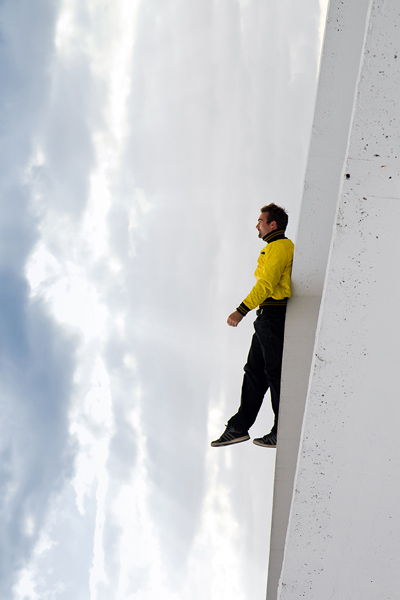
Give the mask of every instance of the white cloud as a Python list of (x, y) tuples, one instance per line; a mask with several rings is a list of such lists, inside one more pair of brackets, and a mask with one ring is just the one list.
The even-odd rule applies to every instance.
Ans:
[[(310, 34), (304, 47), (300, 33), (290, 66), (287, 56), (286, 21), (278, 21), (285, 51), (276, 53), (277, 7), (260, 1), (185, 3), (62, 0), (56, 13), (32, 15), (32, 24), (21, 23), (10, 2), (2, 6), (6, 48), (10, 50), (8, 106), (17, 103), (8, 133), (9, 151), (3, 166), (9, 202), (0, 219), (4, 230), (2, 260), (11, 273), (2, 274), (1, 305), (7, 318), (2, 321), (2, 381), (8, 397), (3, 428), (3, 512), (8, 525), (5, 595), (14, 586), (15, 599), (153, 599), (158, 594), (167, 600), (229, 597), (238, 600), (263, 593), (267, 547), (257, 536), (269, 534), (264, 498), (273, 467), (272, 458), (251, 454), (252, 447), (219, 455), (209, 448), (210, 436), (235, 407), (251, 326), (249, 322), (233, 335), (225, 326), (225, 314), (246, 295), (259, 245), (253, 233), (254, 211), (275, 193), (297, 211), (301, 165), (307, 143), (293, 123), (306, 99), (298, 92), (315, 82), (315, 69), (309, 71), (305, 56), (316, 51), (317, 35), (305, 20), (295, 24)], [(28, 51), (31, 31), (43, 32), (40, 51)], [(287, 96), (291, 67), (294, 74), (298, 99)], [(22, 64), (28, 81), (10, 82)], [(34, 100), (27, 112), (19, 101), (21, 95)]]

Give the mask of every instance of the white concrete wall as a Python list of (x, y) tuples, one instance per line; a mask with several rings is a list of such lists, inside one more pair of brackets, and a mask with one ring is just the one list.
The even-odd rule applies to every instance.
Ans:
[(369, 0), (354, 0), (350, 3), (331, 0), (328, 12), (315, 112), (295, 254), (292, 278), (293, 286), (293, 297), (289, 304), (287, 315), (278, 446), (274, 493), (274, 505), (271, 532), (271, 542), (267, 600), (275, 600), (281, 569), (303, 418), (318, 318), (336, 210), (348, 140), (349, 131), (370, 3)]
[[(326, 82), (334, 99), (341, 98), (345, 90), (353, 90), (353, 110), (346, 149), (331, 144), (325, 130), (318, 131), (318, 117), (324, 114), (324, 102), (318, 102), (312, 141), (320, 139), (323, 159), (328, 144), (339, 169), (326, 174), (322, 165), (320, 171), (326, 191), (331, 197), (328, 205), (319, 206), (315, 193), (312, 201), (305, 195), (300, 231), (306, 214), (309, 221), (321, 222), (326, 233), (331, 219), (331, 245), (327, 268), (323, 271), (323, 261), (312, 257), (319, 246), (305, 236), (299, 239), (295, 271), (301, 298), (293, 303), (292, 317), (301, 318), (308, 290), (317, 290), (309, 296), (318, 297), (319, 283), (325, 278), (312, 360), (308, 390), (294, 485), (281, 485), (278, 480), (285, 477), (284, 460), (286, 439), (296, 427), (288, 424), (294, 400), (289, 370), (296, 345), (288, 337), (284, 379), (287, 392), (278, 448), (274, 519), (279, 515), (279, 500), (290, 491), (291, 505), (278, 591), (269, 585), (268, 598), (322, 600), (398, 600), (400, 596), (400, 512), (399, 468), (400, 464), (400, 395), (397, 372), (400, 361), (400, 321), (398, 314), (400, 287), (397, 276), (399, 252), (397, 237), (400, 218), (400, 0), (354, 1), (350, 8), (339, 0), (332, 0), (329, 13), (332, 57), (341, 35), (354, 29), (353, 50), (360, 55), (359, 67), (347, 72), (334, 67), (338, 89)], [(336, 133), (343, 142), (348, 111), (339, 102), (337, 111), (344, 114)], [(319, 163), (312, 144), (308, 172)], [(341, 45), (335, 59), (352, 50)], [(324, 236), (320, 254), (325, 257), (326, 241)], [(292, 319), (288, 336), (296, 329)], [(326, 60), (329, 45), (327, 37), (324, 54)], [(322, 63), (321, 85), (326, 74)], [(275, 584), (276, 573), (271, 572)]]

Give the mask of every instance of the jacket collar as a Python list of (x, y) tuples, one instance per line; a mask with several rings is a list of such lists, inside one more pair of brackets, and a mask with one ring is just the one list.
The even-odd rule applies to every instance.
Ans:
[(275, 230), (263, 237), (263, 240), (268, 243), (272, 242), (277, 240), (286, 239), (284, 230)]

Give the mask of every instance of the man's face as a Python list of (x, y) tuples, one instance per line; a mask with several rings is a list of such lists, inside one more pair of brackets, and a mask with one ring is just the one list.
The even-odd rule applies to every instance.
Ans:
[(258, 231), (258, 237), (262, 239), (267, 235), (273, 231), (277, 229), (277, 225), (276, 221), (271, 221), (269, 224), (267, 221), (269, 217), (269, 212), (262, 212), (258, 220), (256, 227)]

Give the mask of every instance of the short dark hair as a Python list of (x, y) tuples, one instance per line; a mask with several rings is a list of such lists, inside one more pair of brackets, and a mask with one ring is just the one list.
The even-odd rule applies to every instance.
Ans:
[(271, 204), (265, 206), (260, 209), (262, 213), (266, 212), (269, 213), (267, 223), (274, 221), (276, 221), (277, 225), (277, 229), (285, 231), (288, 223), (288, 216), (284, 208), (280, 207), (273, 203), (269, 203)]

